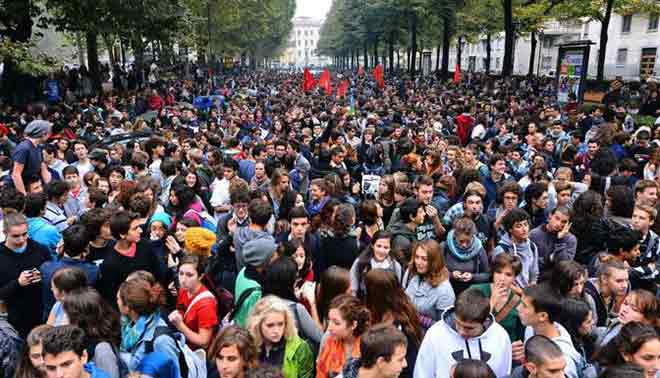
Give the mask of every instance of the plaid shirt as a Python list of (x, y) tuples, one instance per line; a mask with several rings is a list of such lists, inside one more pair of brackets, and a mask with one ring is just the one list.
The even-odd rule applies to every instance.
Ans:
[(19, 360), (21, 350), (23, 346), (23, 343), (17, 332), (8, 321), (6, 312), (0, 315), (0, 365), (2, 368), (0, 372), (4, 373), (0, 377), (1, 378), (13, 378), (17, 364)]

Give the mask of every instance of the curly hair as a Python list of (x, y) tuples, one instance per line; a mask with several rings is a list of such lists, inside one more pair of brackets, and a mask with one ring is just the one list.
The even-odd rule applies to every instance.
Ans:
[(329, 310), (335, 309), (340, 312), (342, 319), (350, 326), (354, 321), (357, 326), (353, 330), (353, 336), (358, 337), (366, 331), (370, 324), (370, 312), (357, 298), (349, 294), (343, 294), (334, 298), (330, 303)]

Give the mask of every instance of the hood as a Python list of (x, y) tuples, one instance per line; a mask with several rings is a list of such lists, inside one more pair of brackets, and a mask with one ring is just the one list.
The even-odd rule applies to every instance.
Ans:
[(402, 221), (400, 221), (393, 224), (389, 227), (389, 232), (391, 232), (393, 236), (393, 237), (401, 235), (406, 237), (409, 238), (411, 237), (416, 238), (416, 234), (415, 231), (410, 230), (407, 226), (407, 224)]
[(484, 332), (480, 335), (476, 337), (465, 339), (456, 331), (455, 322), (455, 308), (453, 307), (446, 309), (441, 318), (441, 326), (443, 330), (439, 336), (442, 341), (442, 345), (447, 349), (451, 358), (456, 362), (466, 359), (478, 359), (487, 362), (491, 362), (495, 360), (499, 357), (494, 355), (501, 349), (502, 342), (500, 339), (504, 331), (500, 329), (500, 332), (496, 329), (494, 317), (490, 314), (483, 324), (484, 326)]
[(264, 231), (257, 231), (253, 230), (248, 226), (244, 227), (239, 227), (236, 231), (233, 237), (236, 244), (243, 245), (247, 242), (257, 239), (269, 238), (273, 238), (268, 232)]
[(505, 233), (501, 238), (498, 244), (505, 248), (505, 250), (509, 251), (513, 254), (518, 255), (524, 263), (526, 259), (531, 259), (533, 252), (531, 248), (531, 242), (529, 238), (527, 242), (517, 244), (513, 242), (509, 234), (510, 233)]

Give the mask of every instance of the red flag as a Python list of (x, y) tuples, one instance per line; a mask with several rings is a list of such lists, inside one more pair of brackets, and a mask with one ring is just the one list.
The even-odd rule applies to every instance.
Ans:
[(306, 68), (304, 69), (304, 73), (303, 90), (306, 92), (310, 91), (316, 86), (316, 82), (313, 76), (310, 71)]
[(456, 84), (457, 84), (461, 81), (461, 77), (460, 66), (457, 64), (456, 64), (453, 78), (453, 82)]
[(349, 84), (348, 80), (344, 80), (338, 85), (337, 90), (337, 97), (340, 98), (345, 96), (347, 92), (349, 85)]
[(326, 95), (329, 95), (332, 91), (332, 86), (330, 77), (330, 73), (328, 68), (325, 68), (319, 79), (319, 87), (320, 87), (325, 90)]
[(374, 68), (373, 73), (374, 78), (378, 84), (379, 88), (383, 89), (384, 87), (383, 67), (379, 64)]
[(364, 76), (365, 73), (364, 68), (363, 66), (359, 65), (358, 72), (358, 76)]

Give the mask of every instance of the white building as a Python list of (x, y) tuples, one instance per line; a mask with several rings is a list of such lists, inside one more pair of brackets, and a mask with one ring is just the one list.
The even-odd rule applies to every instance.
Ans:
[(300, 16), (293, 19), (293, 28), (289, 38), (287, 48), (283, 56), (280, 61), (285, 64), (294, 65), (297, 67), (320, 67), (331, 63), (328, 57), (318, 55), (316, 51), (323, 20), (314, 19), (309, 17)]
[[(627, 80), (639, 80), (641, 75), (660, 76), (660, 44), (659, 19), (658, 15), (636, 14), (624, 16), (613, 14), (608, 29), (608, 41), (605, 62), (605, 78), (612, 79), (619, 76)], [(601, 25), (598, 21), (584, 22), (578, 20), (569, 22), (552, 21), (547, 23), (542, 32), (538, 35), (539, 41), (535, 52), (534, 73), (543, 75), (554, 74), (557, 65), (558, 45), (568, 42), (582, 40), (591, 40), (593, 44), (590, 51), (588, 76), (596, 77)], [(463, 44), (461, 67), (463, 71), (483, 71), (485, 67), (486, 49), (485, 37), (476, 43)], [(531, 45), (529, 35), (516, 39), (514, 62), (514, 74), (528, 74)], [(492, 38), (491, 47), (491, 72), (501, 71), (504, 52), (504, 33)], [(450, 70), (456, 64), (456, 45), (450, 49)]]

